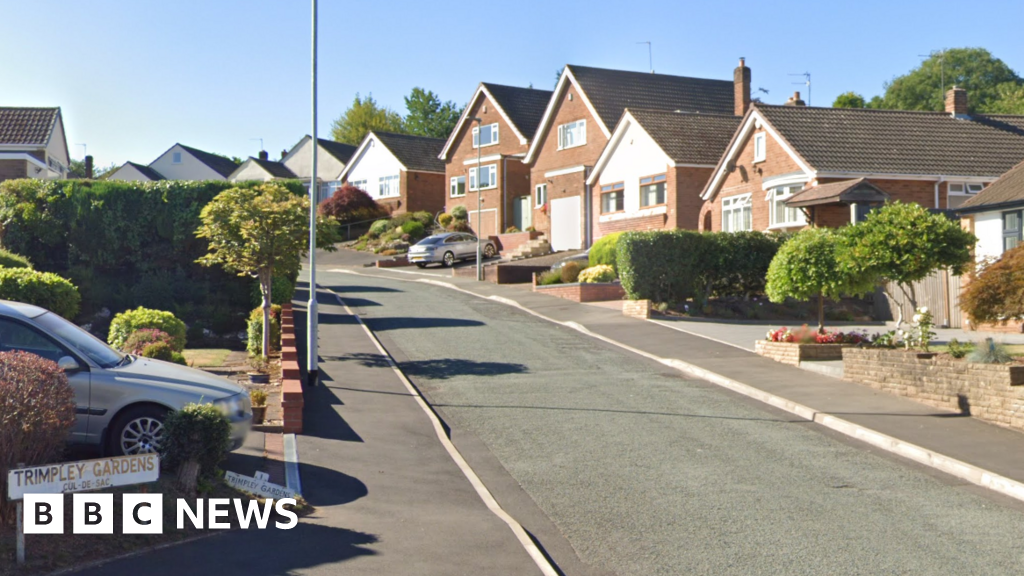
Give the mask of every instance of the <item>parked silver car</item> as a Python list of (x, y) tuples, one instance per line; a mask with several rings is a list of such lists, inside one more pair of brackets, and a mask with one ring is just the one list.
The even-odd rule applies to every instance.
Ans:
[[(408, 260), (422, 269), (431, 263), (440, 263), (446, 267), (451, 267), (457, 261), (476, 258), (477, 244), (477, 237), (467, 233), (452, 232), (429, 236), (409, 248)], [(497, 248), (491, 240), (483, 239), (481, 248), (484, 258), (491, 258), (497, 254)]]
[(120, 353), (76, 325), (45, 309), (22, 303), (0, 300), (0, 352), (23, 351), (54, 361), (64, 370), (75, 393), (77, 416), (70, 439), (72, 443), (97, 445), (113, 455), (155, 452), (163, 437), (163, 423), (169, 411), (180, 409), (188, 403), (212, 403), (222, 409), (231, 423), (232, 450), (241, 446), (252, 425), (252, 411), (248, 394), (234, 383), (206, 372), (171, 363)]

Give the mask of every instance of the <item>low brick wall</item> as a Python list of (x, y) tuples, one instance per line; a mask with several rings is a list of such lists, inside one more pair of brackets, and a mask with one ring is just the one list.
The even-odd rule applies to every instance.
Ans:
[(1024, 431), (1024, 366), (977, 364), (945, 357), (919, 358), (912, 352), (896, 350), (856, 348), (843, 349), (844, 378), (892, 394), (909, 398), (931, 406), (960, 411), (983, 420), (1006, 427)]
[[(549, 266), (529, 266), (509, 264), (493, 264), (484, 267), (484, 280), (500, 284), (530, 283), (534, 274), (548, 270)], [(476, 278), (476, 265), (452, 268), (452, 277)]]
[(376, 267), (381, 268), (408, 267), (414, 265), (408, 259), (406, 255), (401, 255), (388, 259), (384, 259), (376, 261)]
[(589, 302), (619, 300), (625, 298), (625, 292), (618, 281), (605, 283), (585, 283), (557, 284), (545, 286), (539, 285), (534, 280), (533, 291), (558, 297), (577, 302)]
[(294, 320), (294, 315), (291, 303), (282, 304), (281, 319), (281, 339), (282, 391), (281, 395), (282, 403), (283, 433), (301, 433), (303, 428), (303, 418), (304, 396), (301, 383), (301, 373), (298, 361)]
[(523, 232), (506, 234), (502, 234), (495, 236), (490, 236), (489, 239), (493, 241), (497, 247), (499, 251), (505, 253), (513, 251), (529, 241), (540, 237), (543, 233), (535, 231), (530, 232)]
[(843, 349), (848, 346), (836, 344), (805, 344), (782, 342), (776, 342), (765, 340), (757, 340), (755, 344), (755, 353), (779, 362), (796, 366), (802, 361), (837, 361), (843, 359)]
[(623, 303), (623, 315), (634, 318), (643, 319), (649, 319), (651, 316), (652, 305), (650, 300), (628, 300)]

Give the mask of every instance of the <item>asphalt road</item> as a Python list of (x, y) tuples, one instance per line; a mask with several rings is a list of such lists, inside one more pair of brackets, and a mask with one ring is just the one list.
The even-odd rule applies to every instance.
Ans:
[(798, 574), (1019, 574), (1024, 564), (1024, 514), (1020, 505), (833, 434), (822, 428), (702, 382), (687, 379), (663, 366), (507, 307), (440, 287), (320, 272), (320, 285), (334, 287), (374, 330), (414, 383), (421, 388), (453, 430), (479, 439), (571, 544), (582, 563), (602, 572), (621, 574), (793, 575)]

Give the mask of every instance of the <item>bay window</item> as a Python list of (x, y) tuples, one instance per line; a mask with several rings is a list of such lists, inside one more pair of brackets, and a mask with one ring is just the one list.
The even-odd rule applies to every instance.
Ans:
[(752, 194), (746, 194), (744, 195), (724, 198), (722, 202), (722, 230), (727, 232), (748, 231), (752, 230), (752, 212), (751, 206)]
[(653, 176), (640, 179), (640, 204), (642, 208), (647, 207), (654, 206), (666, 203), (666, 174)]
[(770, 212), (770, 226), (774, 227), (799, 226), (806, 224), (805, 214), (800, 209), (787, 206), (784, 202), (806, 186), (802, 183), (797, 184), (780, 186), (774, 188), (769, 191), (768, 196)]

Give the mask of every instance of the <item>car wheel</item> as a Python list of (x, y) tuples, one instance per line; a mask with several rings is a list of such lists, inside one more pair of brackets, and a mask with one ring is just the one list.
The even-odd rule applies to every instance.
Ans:
[(422, 262), (418, 262), (416, 263), (415, 263), (417, 267), (422, 269), (426, 267), (427, 264)]
[(164, 424), (168, 411), (155, 406), (140, 406), (129, 409), (119, 416), (109, 429), (108, 446), (109, 453), (114, 456), (140, 454), (157, 452), (164, 437)]
[(488, 244), (484, 247), (483, 254), (485, 258), (491, 258), (495, 256), (495, 250), (494, 245)]
[(455, 262), (455, 258), (453, 253), (449, 251), (444, 254), (443, 259), (443, 267), (452, 267)]

